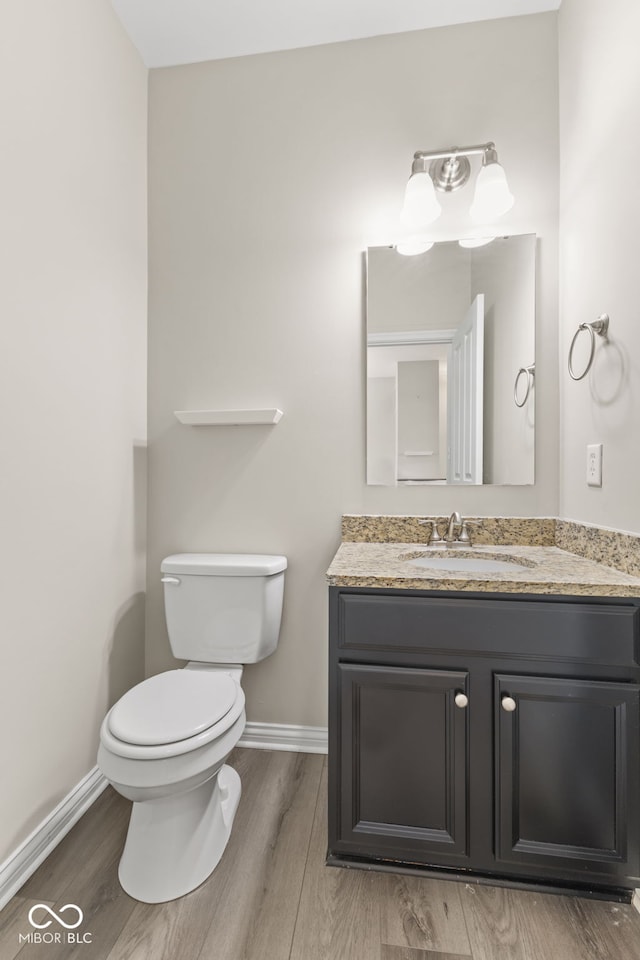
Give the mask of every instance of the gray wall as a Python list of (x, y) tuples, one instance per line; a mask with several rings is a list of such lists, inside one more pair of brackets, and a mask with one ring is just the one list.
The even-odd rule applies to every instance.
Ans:
[[(150, 79), (150, 141), (149, 512), (147, 669), (152, 674), (173, 665), (164, 624), (158, 565), (165, 554), (186, 550), (279, 552), (289, 556), (283, 629), (277, 653), (245, 672), (249, 720), (323, 725), (326, 720), (326, 589), (323, 575), (337, 545), (342, 512), (424, 513), (457, 510), (481, 514), (552, 515), (557, 513), (557, 229), (558, 152), (556, 15), (542, 14), (154, 71)], [(365, 486), (365, 422), (363, 249), (381, 242), (373, 226), (399, 209), (414, 150), (495, 139), (518, 203), (504, 221), (505, 233), (536, 232), (541, 237), (538, 279), (538, 423), (536, 485), (529, 488), (377, 488)], [(277, 427), (189, 428), (176, 423), (176, 408), (280, 406), (286, 414)]]
[(108, 706), (143, 675), (145, 554), (146, 316), (146, 140), (147, 74), (107, 0), (33, 0), (0, 6), (2, 151), (0, 262), (2, 467), (0, 473), (2, 660), (0, 672), (0, 746), (2, 785), (0, 792), (0, 863), (95, 765), (99, 728)]
[[(562, 434), (560, 472), (561, 514), (566, 517), (640, 533), (638, 416), (640, 411), (640, 328), (638, 302), (638, 222), (640, 218), (640, 182), (637, 176), (620, 171), (610, 175), (612, 147), (624, 159), (637, 156), (640, 150), (640, 59), (637, 52), (640, 33), (640, 5), (634, 0), (564, 0), (560, 11), (561, 227), (561, 273), (560, 378), (562, 397)], [(580, 322), (592, 320), (605, 311), (612, 317), (609, 344), (599, 343), (594, 366), (587, 378), (577, 383), (570, 381), (566, 366), (569, 343)], [(591, 488), (586, 485), (586, 444), (604, 443), (603, 488)], [(589, 339), (583, 334), (575, 355), (579, 364)]]

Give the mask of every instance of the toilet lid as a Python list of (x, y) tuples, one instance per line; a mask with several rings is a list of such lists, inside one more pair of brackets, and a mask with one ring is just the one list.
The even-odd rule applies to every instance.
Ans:
[(114, 736), (127, 743), (143, 745), (156, 745), (172, 743), (191, 738), (219, 722), (231, 709), (237, 698), (238, 685), (229, 675), (214, 672), (180, 669), (166, 672), (147, 679), (126, 693), (113, 708), (109, 716), (109, 729)]

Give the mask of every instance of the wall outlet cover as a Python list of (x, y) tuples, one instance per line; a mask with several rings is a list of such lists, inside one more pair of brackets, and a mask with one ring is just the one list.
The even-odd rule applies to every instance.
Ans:
[(597, 444), (591, 444), (587, 446), (587, 476), (586, 474), (587, 485), (595, 487), (602, 487), (602, 469), (603, 447), (602, 443)]

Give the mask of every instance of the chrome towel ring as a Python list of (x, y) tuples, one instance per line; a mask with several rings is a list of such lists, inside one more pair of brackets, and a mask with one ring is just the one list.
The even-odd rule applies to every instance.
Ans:
[[(521, 367), (516, 376), (514, 386), (514, 400), (515, 404), (518, 408), (522, 408), (526, 403), (534, 383), (535, 371), (535, 363), (525, 367)], [(523, 374), (527, 379), (524, 395), (520, 400), (518, 394), (519, 382)]]
[[(589, 371), (592, 365), (595, 353), (596, 339), (596, 334), (604, 339), (607, 339), (610, 320), (608, 314), (601, 314), (596, 321), (580, 323), (578, 328), (572, 339), (569, 351), (568, 360), (568, 370), (572, 379), (576, 381), (583, 379)], [(591, 341), (589, 358), (586, 367), (582, 373), (576, 374), (573, 368), (572, 361), (573, 352), (577, 338), (584, 329), (588, 331), (590, 335)]]

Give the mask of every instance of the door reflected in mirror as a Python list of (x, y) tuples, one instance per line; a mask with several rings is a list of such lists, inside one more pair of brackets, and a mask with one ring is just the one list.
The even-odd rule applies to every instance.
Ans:
[[(367, 483), (378, 485), (434, 484), (530, 484), (534, 482), (535, 373), (535, 234), (497, 238), (485, 246), (464, 249), (455, 241), (437, 243), (425, 253), (405, 257), (393, 247), (372, 247), (367, 250)], [(523, 378), (525, 374), (529, 389), (524, 403)]]

